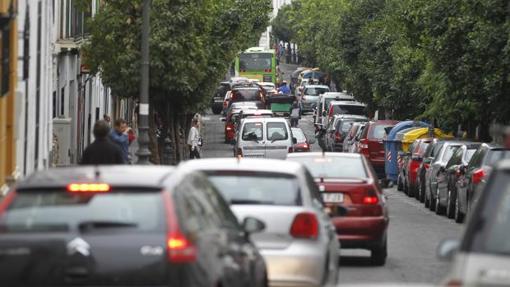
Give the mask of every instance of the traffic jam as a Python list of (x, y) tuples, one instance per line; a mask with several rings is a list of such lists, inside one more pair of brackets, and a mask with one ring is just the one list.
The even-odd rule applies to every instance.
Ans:
[[(368, 259), (371, 266), (384, 266), (391, 254), (388, 250), (389, 227), (392, 223), (386, 189), (393, 187), (432, 211), (428, 216), (441, 216), (464, 226), (461, 239), (444, 241), (437, 247), (439, 259), (451, 261), (451, 269), (441, 281), (441, 286), (508, 286), (510, 281), (510, 148), (502, 145), (464, 140), (422, 121), (400, 121), (369, 116), (365, 104), (346, 91), (331, 91), (325, 73), (313, 68), (299, 68), (290, 75), (289, 83), (282, 79), (275, 62), (274, 52), (252, 48), (238, 58), (235, 64), (240, 76), (221, 82), (211, 101), (211, 113), (221, 116), (224, 129), (221, 138), (231, 151), (230, 157), (187, 160), (176, 166), (76, 166), (36, 172), (17, 183), (0, 203), (0, 286), (336, 286), (342, 282), (341, 251), (348, 249), (362, 249), (369, 252)], [(301, 128), (305, 116), (311, 119), (314, 129), (313, 136)]]

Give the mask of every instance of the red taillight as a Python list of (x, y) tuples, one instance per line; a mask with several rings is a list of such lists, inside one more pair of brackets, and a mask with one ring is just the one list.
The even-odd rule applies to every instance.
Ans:
[(270, 73), (272, 70), (273, 69), (265, 69), (264, 72)]
[(166, 211), (168, 228), (167, 233), (167, 244), (168, 260), (172, 263), (188, 263), (196, 261), (197, 254), (197, 250), (193, 243), (188, 240), (184, 234), (183, 234), (179, 225), (177, 214), (170, 194), (166, 193), (163, 193), (163, 200), (165, 205)]
[(368, 143), (368, 139), (364, 138), (366, 139), (361, 139), (359, 145), (359, 149), (360, 153), (365, 155), (368, 156), (369, 156), (369, 150)]
[(304, 212), (296, 215), (292, 224), (290, 231), (291, 235), (296, 238), (300, 238), (317, 239), (319, 232), (319, 224), (316, 215), (312, 213)]
[(339, 131), (336, 131), (335, 134), (335, 142), (340, 142), (342, 141), (342, 137)]
[(370, 205), (375, 205), (379, 203), (379, 199), (377, 195), (374, 190), (369, 190), (365, 196), (363, 198), (363, 204)]
[(424, 167), (427, 171), (429, 169), (430, 165), (431, 164), (425, 163), (424, 162)]
[(72, 183), (67, 186), (67, 191), (73, 193), (102, 193), (109, 192), (111, 189), (110, 185), (105, 183)]
[(479, 184), (485, 176), (485, 172), (482, 168), (475, 170), (472, 175), (472, 183), (475, 184)]
[(12, 191), (8, 193), (2, 201), (0, 201), (0, 214), (1, 216), (10, 205), (14, 199), (16, 195), (16, 191)]
[(226, 130), (229, 131), (233, 130), (233, 125), (229, 124), (226, 126)]

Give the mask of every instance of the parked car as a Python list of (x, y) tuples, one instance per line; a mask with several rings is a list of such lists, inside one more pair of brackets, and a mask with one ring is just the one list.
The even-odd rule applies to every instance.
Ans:
[(308, 112), (312, 112), (317, 106), (318, 101), (319, 99), (319, 95), (323, 94), (330, 91), (329, 87), (324, 85), (309, 85), (305, 86), (300, 96), (301, 96), (302, 111), (303, 113)]
[(347, 115), (335, 115), (330, 121), (327, 126), (325, 132), (323, 133), (325, 149), (326, 151), (337, 152), (342, 152), (343, 150), (344, 139), (353, 123), (358, 122), (367, 122), (368, 120), (365, 116)]
[(311, 145), (315, 143), (315, 141), (313, 138), (309, 139), (302, 130), (301, 128), (293, 127), (291, 128), (293, 136), (296, 138), (296, 144), (294, 144), (293, 148), (293, 152), (310, 152), (311, 150)]
[(483, 143), (474, 154), (466, 167), (460, 169), (460, 175), (456, 184), (457, 192), (454, 217), (456, 222), (460, 223), (463, 222), (465, 216), (470, 211), (475, 200), (483, 189), (494, 165), (501, 160), (510, 158), (510, 150), (497, 145)]
[(353, 123), (346, 135), (343, 145), (343, 152), (349, 152), (354, 142), (356, 136), (360, 127), (364, 125), (366, 123), (364, 122), (355, 122), (357, 123)]
[(392, 127), (398, 123), (398, 121), (392, 120), (380, 120), (368, 122), (364, 129), (359, 141), (358, 152), (367, 157), (367, 158), (371, 163), (377, 174), (380, 179), (386, 179), (385, 170), (385, 153), (384, 146), (383, 142), (387, 135), (387, 133)]
[(284, 118), (247, 118), (242, 121), (236, 141), (234, 151), (236, 156), (250, 157), (267, 158), (285, 159), (288, 153), (293, 151), (293, 145), (297, 143), (297, 140), (293, 137), (292, 132), (288, 123)]
[(225, 82), (221, 82), (219, 86), (216, 90), (215, 93), (212, 98), (211, 103), (211, 108), (213, 113), (216, 114), (220, 114), (223, 108), (223, 104), (224, 98), (227, 92), (231, 89), (231, 85), (230, 82), (226, 81)]
[(267, 224), (263, 232), (251, 235), (253, 240), (266, 261), (270, 286), (335, 286), (338, 273), (339, 247), (334, 228), (328, 215), (324, 210), (321, 196), (310, 174), (305, 167), (300, 164), (288, 161), (253, 159), (241, 158), (243, 159), (210, 159), (189, 161), (182, 164), (180, 168), (200, 171), (204, 172), (231, 205), (232, 209), (239, 219), (254, 216), (261, 219)]
[(425, 202), (425, 182), (426, 182), (425, 178), (427, 170), (430, 168), (430, 164), (432, 160), (440, 149), (443, 142), (438, 140), (437, 138), (433, 138), (431, 142), (427, 147), (419, 166), (417, 172), (417, 179), (416, 181), (418, 198), (421, 202)]
[[(387, 205), (381, 188), (378, 183), (378, 179), (370, 163), (366, 158), (358, 154), (334, 153), (309, 153), (305, 154), (290, 154), (287, 160), (296, 161), (305, 165), (312, 174), (322, 194), (325, 205), (331, 208), (332, 221), (336, 228), (337, 236), (342, 248), (367, 249), (371, 251), (371, 260), (374, 265), (384, 265), (387, 257), (387, 239), (389, 219)], [(338, 215), (337, 210), (338, 206), (344, 206), (348, 211), (346, 215)]]
[(448, 239), (443, 241), (438, 248), (440, 259), (452, 261), (450, 270), (442, 281), (440, 286), (508, 286), (510, 270), (509, 234), (510, 228), (510, 206), (509, 202), (510, 196), (510, 160), (505, 160), (497, 164), (488, 180), (487, 185), (480, 194), (480, 197), (472, 212), (460, 239)]
[(456, 150), (458, 148), (464, 144), (462, 141), (444, 141), (441, 145), (434, 158), (430, 162), (430, 166), (426, 173), (425, 178), (425, 202), (424, 200), (425, 207), (427, 207), (432, 211), (436, 211), (436, 201), (438, 181), (437, 177), (440, 170), (445, 167), (447, 163), (450, 159)]
[[(323, 129), (327, 123), (327, 113), (330, 102), (335, 100), (338, 101), (354, 101), (353, 96), (345, 93), (339, 92), (327, 92), (319, 96), (318, 107), (315, 109), (313, 118), (315, 126), (320, 129)], [(326, 110), (326, 115), (323, 114)]]
[(263, 230), (264, 223), (251, 217), (245, 217), (240, 224), (226, 202), (204, 175), (194, 172), (179, 171), (169, 167), (155, 166), (116, 166), (106, 167), (97, 166), (93, 167), (70, 167), (40, 171), (19, 182), (0, 204), (0, 286), (233, 286), (267, 286), (267, 274), (264, 260), (248, 235)]
[(353, 140), (349, 150), (350, 153), (359, 153), (359, 146), (361, 138), (365, 129), (367, 125), (367, 123), (361, 123), (361, 124)]
[(413, 196), (419, 199), (419, 195), (417, 191), (417, 184), (418, 170), (423, 160), (426, 150), (432, 141), (432, 138), (424, 138), (420, 139), (417, 139), (411, 146), (409, 151), (407, 164), (405, 166), (406, 173), (405, 174), (405, 185), (404, 190), (406, 194), (412, 197)]
[(362, 103), (355, 101), (340, 101), (334, 100), (329, 103), (327, 110), (327, 116), (329, 120), (335, 115), (351, 115), (366, 116), (366, 105)]

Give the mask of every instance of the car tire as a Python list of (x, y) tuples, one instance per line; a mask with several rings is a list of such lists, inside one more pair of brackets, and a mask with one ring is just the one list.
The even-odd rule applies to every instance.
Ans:
[(386, 237), (385, 237), (380, 245), (371, 249), (371, 261), (372, 265), (377, 266), (381, 266), (385, 265), (387, 256), (387, 241)]
[(446, 212), (446, 216), (449, 218), (454, 218), (455, 207), (454, 206), (455, 202), (453, 202), (453, 192), (449, 190), (448, 191), (447, 201)]
[(436, 192), (435, 205), (435, 213), (438, 215), (443, 215), (444, 213), (444, 207), (441, 206), (440, 201), (439, 189), (437, 188), (436, 187)]
[(430, 201), (427, 196), (426, 191), (425, 189), (424, 194), (424, 206), (427, 208), (431, 207), (430, 206)]
[(459, 196), (456, 197), (455, 212), (455, 216), (454, 214), (455, 222), (458, 223), (462, 223), (464, 220), (464, 215), (460, 210), (460, 203)]

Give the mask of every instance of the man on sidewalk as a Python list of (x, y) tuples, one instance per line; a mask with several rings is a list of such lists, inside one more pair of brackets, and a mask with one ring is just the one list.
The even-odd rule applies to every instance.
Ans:
[(93, 130), (93, 133), (95, 138), (94, 142), (87, 147), (83, 153), (80, 165), (100, 165), (121, 164), (125, 164), (124, 160), (123, 155), (121, 150), (115, 143), (111, 142), (108, 136), (110, 129), (109, 125), (105, 120), (100, 120), (95, 123)]
[(113, 142), (119, 146), (122, 152), (123, 157), (126, 164), (129, 163), (129, 140), (128, 136), (125, 132), (127, 129), (127, 123), (125, 120), (121, 119), (117, 119), (114, 123), (114, 127), (110, 133), (110, 138)]

